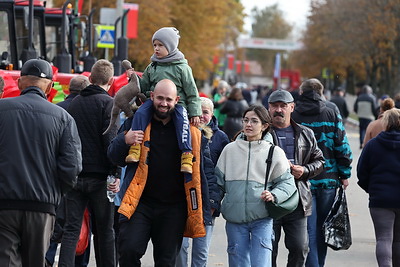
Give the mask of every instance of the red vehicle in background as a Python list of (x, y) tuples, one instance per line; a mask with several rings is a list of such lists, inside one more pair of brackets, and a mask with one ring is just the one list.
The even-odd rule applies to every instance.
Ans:
[[(80, 54), (89, 54), (91, 30), (91, 19), (92, 11), (89, 16), (81, 16), (71, 7), (70, 0), (67, 0), (61, 8), (46, 8), (45, 1), (32, 0), (28, 1), (0, 0), (0, 75), (5, 79), (5, 87), (3, 97), (10, 97), (19, 95), (19, 91), (17, 86), (16, 81), (20, 75), (20, 70), (24, 62), (31, 58), (41, 58), (53, 64), (54, 80), (61, 86), (62, 91), (58, 93), (63, 93), (68, 94), (68, 87), (70, 79), (79, 73), (88, 76), (90, 72), (83, 72), (85, 68), (90, 69), (92, 66), (86, 67), (81, 60)], [(110, 95), (114, 95), (118, 89), (128, 82), (125, 73), (115, 78), (115, 82), (109, 92)], [(54, 89), (49, 97), (50, 102), (57, 93)], [(89, 21), (89, 27), (86, 27), (86, 20)]]
[[(280, 72), (280, 88), (284, 89), (290, 92), (291, 92), (298, 89), (300, 85), (301, 81), (300, 71), (297, 70), (283, 69)], [(273, 89), (278, 87), (278, 78), (274, 77), (274, 85)]]

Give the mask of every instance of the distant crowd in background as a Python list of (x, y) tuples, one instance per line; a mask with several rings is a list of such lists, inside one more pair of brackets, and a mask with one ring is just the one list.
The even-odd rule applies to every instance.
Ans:
[[(400, 92), (392, 97), (387, 94), (378, 97), (373, 93), (373, 89), (368, 85), (358, 83), (356, 86), (355, 102), (353, 106), (349, 107), (346, 97), (346, 91), (344, 87), (340, 86), (331, 91), (325, 89), (322, 97), (326, 100), (335, 104), (345, 125), (349, 116), (352, 112), (354, 115), (352, 121), (357, 121), (360, 129), (360, 149), (364, 146), (367, 141), (376, 136), (371, 133), (375, 123), (367, 129), (370, 123), (382, 117), (384, 111), (393, 108), (400, 108)], [(269, 97), (276, 89), (266, 86), (257, 85), (255, 86), (250, 86), (242, 82), (237, 83), (231, 86), (225, 81), (221, 79), (211, 92), (210, 96), (203, 95), (212, 99), (216, 108), (215, 115), (218, 120), (220, 129), (223, 129), (231, 139), (234, 134), (232, 130), (232, 123), (228, 122), (228, 126), (224, 128), (226, 119), (230, 116), (230, 121), (235, 117), (234, 111), (239, 112), (244, 104), (250, 105), (258, 103), (268, 108), (269, 104), (268, 101)], [(289, 90), (293, 97), (295, 104), (299, 96), (299, 88)], [(365, 136), (368, 132), (368, 137)]]

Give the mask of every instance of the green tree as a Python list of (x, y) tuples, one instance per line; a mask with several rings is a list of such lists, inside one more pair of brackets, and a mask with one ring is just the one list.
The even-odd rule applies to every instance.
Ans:
[[(181, 38), (179, 48), (184, 54), (193, 70), (195, 78), (199, 80), (203, 80), (207, 78), (213, 67), (212, 60), (214, 55), (220, 55), (224, 53), (221, 44), (236, 39), (239, 33), (243, 31), (243, 5), (237, 0), (226, 0), (222, 1), (208, 0), (193, 0), (189, 1), (181, 0), (136, 0), (135, 3), (139, 4), (138, 25), (138, 38), (129, 40), (129, 58), (134, 64), (135, 69), (141, 71), (150, 63), (150, 58), (153, 53), (153, 49), (151, 41), (153, 33), (160, 28), (168, 26), (175, 27), (180, 31)], [(97, 10), (94, 23), (98, 23), (98, 14), (101, 7), (115, 7), (115, 1), (98, 0), (91, 2), (91, 7)], [(86, 0), (83, 5), (83, 14), (88, 14), (90, 2)], [(54, 6), (61, 6), (63, 0), (54, 0)]]
[[(283, 16), (283, 13), (276, 4), (261, 10), (257, 8), (253, 8), (252, 13), (251, 12), (253, 21), (252, 26), (252, 30), (251, 37), (264, 38), (286, 39), (290, 36), (293, 26), (286, 21)], [(259, 49), (248, 49), (247, 54), (247, 58), (257, 61), (262, 67), (265, 74), (271, 76), (272, 76), (274, 65), (275, 55), (278, 51)]]
[[(303, 37), (304, 49), (296, 53), (297, 64), (307, 76), (317, 76), (324, 67), (331, 69), (341, 81), (347, 80), (347, 85), (351, 86), (357, 81), (363, 81), (370, 84), (375, 89), (380, 89), (380, 93), (389, 92), (398, 84), (395, 73), (398, 68), (399, 57), (396, 45), (399, 39), (399, 0), (387, 0), (383, 1), (377, 0), (327, 0), (323, 1), (313, 1), (307, 27)], [(392, 80), (396, 82), (394, 86)]]

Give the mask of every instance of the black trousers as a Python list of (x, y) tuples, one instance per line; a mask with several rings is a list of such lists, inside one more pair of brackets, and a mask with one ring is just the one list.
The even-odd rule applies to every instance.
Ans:
[(18, 210), (0, 210), (0, 266), (19, 267), (41, 267), (45, 266), (45, 254), (49, 246), (51, 234), (52, 234), (55, 218), (56, 216), (46, 213)]
[(85, 208), (89, 205), (92, 218), (92, 231), (94, 235), (96, 262), (97, 266), (102, 267), (115, 267), (115, 239), (113, 226), (114, 218), (114, 203), (109, 202), (107, 195), (107, 188), (106, 181), (91, 177), (79, 177), (76, 187), (68, 192), (65, 197), (66, 209), (66, 220), (63, 237), (61, 244), (59, 262), (58, 267), (71, 267), (75, 266), (75, 258), (76, 246), (78, 241), (82, 223), (82, 220)]
[(304, 266), (308, 252), (308, 243), (307, 221), (307, 217), (304, 217), (304, 213), (302, 209), (302, 205), (299, 205), (297, 209), (292, 213), (285, 216), (278, 220), (274, 220), (274, 230), (275, 238), (273, 242), (272, 262), (272, 266), (277, 267), (278, 246), (281, 236), (281, 232), (283, 228), (285, 235), (285, 247), (289, 250), (288, 257), (286, 267), (300, 267)]
[(144, 203), (142, 200), (130, 220), (122, 220), (120, 224), (119, 241), (119, 266), (124, 267), (141, 266), (140, 260), (146, 251), (150, 239), (153, 244), (154, 267), (161, 267), (175, 266), (175, 260), (182, 244), (183, 234), (187, 218), (187, 207), (185, 202), (176, 204), (166, 205), (159, 205)]

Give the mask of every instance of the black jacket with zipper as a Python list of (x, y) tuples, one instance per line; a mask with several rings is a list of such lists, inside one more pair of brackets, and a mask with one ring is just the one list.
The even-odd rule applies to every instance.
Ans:
[(55, 215), (55, 209), (61, 198), (61, 194), (72, 188), (76, 182), (76, 178), (82, 168), (81, 157), (81, 144), (76, 125), (72, 117), (62, 108), (48, 101), (44, 93), (40, 88), (31, 86), (22, 91), (20, 96), (12, 98), (0, 99), (0, 210), (22, 210), (49, 213)]
[(82, 155), (83, 169), (79, 176), (80, 177), (90, 177), (102, 179), (106, 179), (108, 174), (114, 174), (116, 171), (116, 167), (112, 165), (107, 156), (107, 152), (108, 146), (116, 135), (117, 131), (117, 127), (115, 124), (108, 133), (104, 135), (102, 134), (108, 127), (111, 117), (111, 111), (113, 104), (113, 99), (102, 87), (95, 85), (90, 85), (82, 90), (80, 94), (73, 99), (68, 107), (68, 111), (75, 120), (78, 128), (80, 138), (82, 142)]

